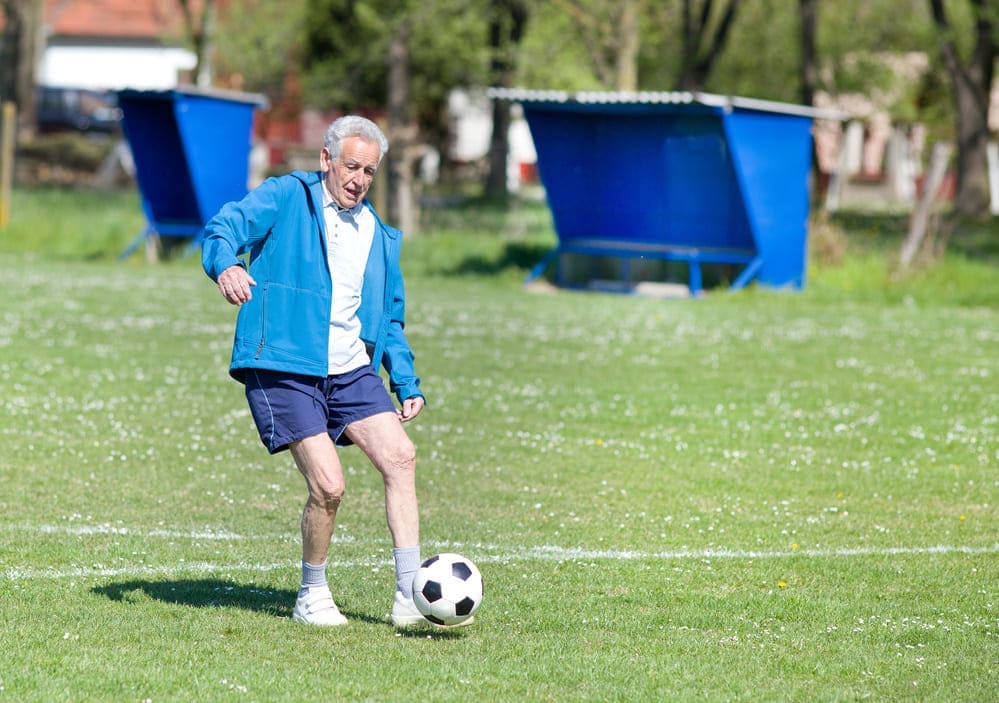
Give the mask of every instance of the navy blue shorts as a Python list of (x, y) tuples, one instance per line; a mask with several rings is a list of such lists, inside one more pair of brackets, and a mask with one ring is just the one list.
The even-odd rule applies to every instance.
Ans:
[(343, 433), (349, 423), (385, 412), (395, 412), (395, 407), (380, 377), (369, 364), (352, 371), (324, 378), (258, 369), (248, 369), (245, 374), (245, 393), (262, 442), (272, 454), (286, 449), (289, 444), (326, 431), (338, 446), (352, 444)]

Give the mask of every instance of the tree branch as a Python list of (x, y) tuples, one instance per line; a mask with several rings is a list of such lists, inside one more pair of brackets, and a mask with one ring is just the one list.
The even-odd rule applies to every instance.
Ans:
[[(614, 72), (607, 60), (604, 49), (599, 40), (602, 32), (601, 24), (597, 18), (585, 10), (580, 3), (573, 0), (553, 0), (555, 4), (565, 11), (576, 24), (580, 31), (580, 35), (593, 63), (596, 72), (602, 84), (606, 86), (612, 85), (614, 81)], [(595, 34), (597, 41), (593, 40)]]

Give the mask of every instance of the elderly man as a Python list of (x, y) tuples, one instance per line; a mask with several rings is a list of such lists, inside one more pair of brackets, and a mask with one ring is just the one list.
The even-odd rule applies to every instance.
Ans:
[[(228, 303), (240, 306), (229, 373), (245, 385), (245, 393), (262, 442), (272, 454), (288, 448), (307, 485), (308, 495), (302, 517), (302, 582), (293, 614), (295, 621), (318, 626), (338, 626), (347, 622), (332, 598), (326, 575), (326, 563), (337, 512), (344, 493), (344, 476), (336, 447), (353, 443), (365, 453), (383, 478), (386, 516), (394, 548), (396, 591), (390, 619), (397, 627), (426, 623), (412, 601), (412, 581), (420, 562), (418, 502), (415, 487), (415, 450), (402, 425), (419, 414), (425, 403), (404, 329), (405, 294), (400, 265), (401, 232), (384, 224), (365, 197), (389, 144), (380, 129), (365, 117), (349, 116), (337, 119), (327, 128), (318, 172), (296, 172), (267, 180), (240, 201), (226, 204), (207, 225), (202, 249), (202, 265)], [(399, 405), (397, 409), (377, 372), (383, 365)], [(248, 253), (248, 267), (240, 258)]]

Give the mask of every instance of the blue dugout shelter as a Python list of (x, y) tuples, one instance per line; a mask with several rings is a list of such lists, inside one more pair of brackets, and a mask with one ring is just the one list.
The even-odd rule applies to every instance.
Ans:
[(118, 93), (123, 129), (133, 156), (146, 226), (119, 258), (126, 258), (149, 236), (190, 238), (192, 247), (199, 246), (204, 226), (220, 207), (230, 201), (240, 199), (247, 193), (254, 110), (266, 105), (266, 99), (260, 95), (199, 88), (179, 88), (165, 91), (122, 90)]
[(553, 218), (559, 244), (532, 271), (527, 281), (536, 279), (563, 254), (686, 262), (689, 272), (688, 286), (694, 296), (702, 291), (701, 264), (731, 264), (739, 269), (730, 288), (739, 289), (754, 281), (770, 287), (801, 289), (805, 282), (813, 119), (845, 119), (842, 113), (768, 101), (686, 92), (649, 93), (567, 92), (491, 88), (488, 96), (521, 104), (538, 156), (538, 170)]

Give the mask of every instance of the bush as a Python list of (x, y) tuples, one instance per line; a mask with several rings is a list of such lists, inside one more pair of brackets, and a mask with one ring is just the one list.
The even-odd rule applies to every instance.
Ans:
[(51, 134), (42, 134), (19, 144), (16, 161), (16, 182), (23, 187), (32, 187), (48, 185), (69, 186), (92, 186), (96, 184), (99, 171), (114, 149), (115, 141), (110, 135), (86, 135), (78, 133), (64, 132)]

